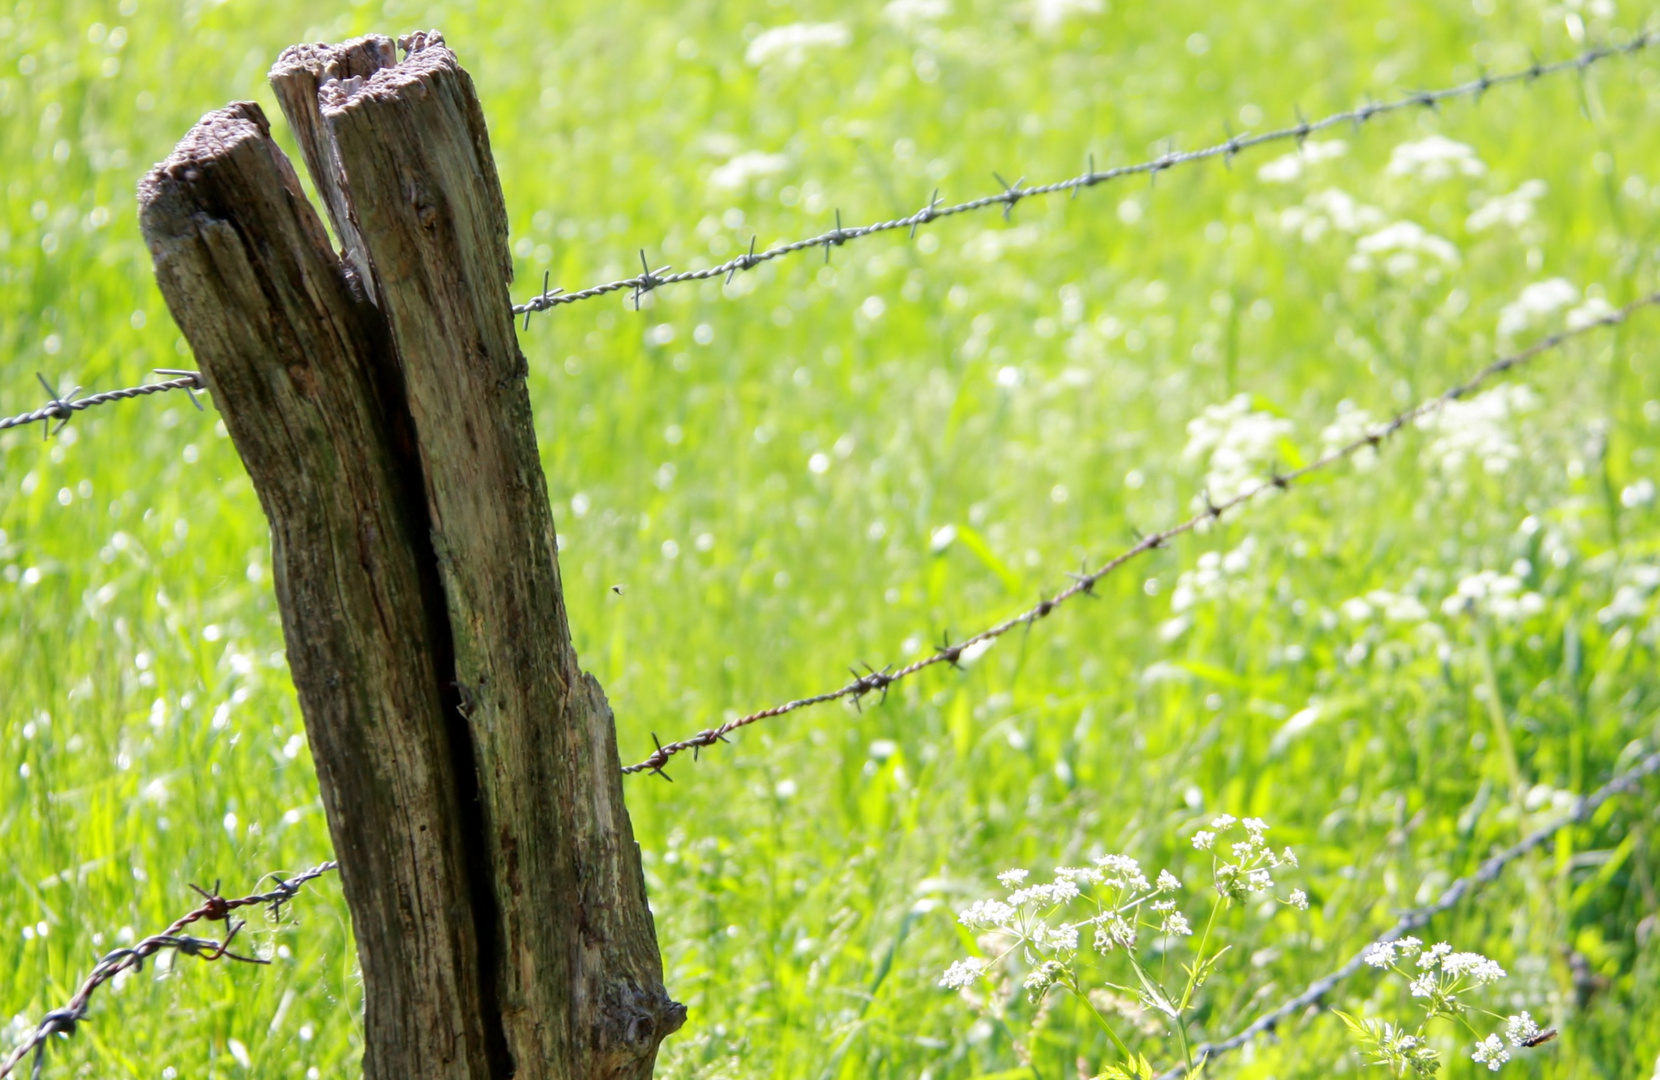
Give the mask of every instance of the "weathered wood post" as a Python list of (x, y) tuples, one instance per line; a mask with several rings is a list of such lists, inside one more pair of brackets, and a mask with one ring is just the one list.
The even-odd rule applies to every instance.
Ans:
[(270, 76), (345, 250), (337, 256), (257, 104), (237, 103), (206, 116), (140, 185), (141, 221), (164, 297), (199, 362), (271, 522), (276, 587), (289, 655), (358, 942), (366, 996), (367, 1078), (648, 1078), (661, 1039), (679, 1027), (686, 1011), (667, 996), (638, 853), (622, 794), (612, 715), (599, 685), (580, 670), (566, 623), (553, 526), (510, 309), (506, 216), (480, 106), (469, 77), (435, 32), (404, 38), (401, 64), (386, 37), (285, 51)]

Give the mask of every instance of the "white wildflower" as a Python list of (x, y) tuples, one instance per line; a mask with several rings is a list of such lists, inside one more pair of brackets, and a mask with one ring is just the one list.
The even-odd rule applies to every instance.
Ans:
[(1008, 925), (1017, 914), (1015, 906), (994, 899), (979, 900), (959, 913), (959, 921), (963, 926), (973, 929), (980, 929)]
[(1579, 290), (1565, 278), (1555, 277), (1525, 286), (1516, 300), (1504, 306), (1500, 312), (1496, 332), (1501, 342), (1509, 342), (1517, 335), (1578, 301), (1580, 296)]
[(1395, 222), (1360, 239), (1356, 244), (1356, 255), (1349, 260), (1349, 269), (1359, 272), (1369, 271), (1381, 260), (1382, 269), (1392, 277), (1405, 277), (1416, 273), (1426, 265), (1421, 256), (1429, 256), (1442, 264), (1453, 265), (1459, 262), (1459, 251), (1450, 241), (1429, 232), (1414, 222), (1404, 220)]
[(1033, 940), (1039, 947), (1057, 951), (1074, 951), (1078, 948), (1079, 934), (1076, 925), (1064, 924), (1054, 927), (1040, 924), (1033, 932)]
[(1217, 599), (1236, 594), (1244, 585), (1243, 572), (1248, 570), (1256, 550), (1256, 538), (1248, 536), (1239, 546), (1224, 553), (1211, 551), (1201, 554), (1194, 570), (1181, 572), (1172, 591), (1171, 602), (1172, 610), (1180, 614), (1202, 601)]
[(938, 20), (950, 14), (951, 6), (949, 0), (891, 0), (883, 9), (884, 16), (899, 26), (909, 28), (920, 24)]
[(1299, 179), (1307, 167), (1328, 160), (1344, 156), (1349, 148), (1344, 140), (1306, 141), (1298, 151), (1285, 154), (1270, 161), (1259, 168), (1257, 174), (1260, 180), (1271, 183), (1286, 183)]
[(1283, 850), (1280, 856), (1280, 861), (1284, 864), (1295, 868), (1300, 865), (1296, 856), (1292, 848), (1286, 846)]
[(1490, 1035), (1476, 1045), (1472, 1058), (1477, 1063), (1486, 1064), (1491, 1071), (1498, 1071), (1503, 1063), (1510, 1059), (1510, 1053), (1504, 1046), (1503, 1041), (1496, 1035)]
[(1459, 175), (1471, 177), (1483, 175), (1486, 171), (1485, 165), (1470, 146), (1439, 135), (1432, 135), (1420, 140), (1399, 144), (1393, 149), (1386, 173), (1393, 176), (1415, 177), (1430, 182), (1440, 181)]
[(1421, 949), (1423, 944), (1421, 940), (1412, 936), (1407, 936), (1399, 939), (1394, 943), (1395, 947), (1405, 955), (1414, 955)]
[(1378, 942), (1371, 945), (1366, 951), (1363, 958), (1365, 963), (1376, 968), (1386, 968), (1393, 964), (1395, 957), (1395, 944), (1388, 942)]
[(1266, 831), (1269, 827), (1263, 819), (1253, 817), (1244, 819), (1241, 823), (1254, 840), (1260, 840), (1262, 833)]
[(1543, 180), (1531, 179), (1522, 184), (1513, 192), (1491, 197), (1484, 202), (1467, 218), (1466, 225), (1471, 232), (1479, 232), (1501, 225), (1510, 229), (1518, 229), (1534, 218), (1535, 204), (1547, 191), (1547, 185)]
[(1094, 864), (1108, 875), (1105, 883), (1110, 887), (1138, 891), (1148, 889), (1148, 883), (1138, 861), (1128, 856), (1108, 854), (1094, 859)]
[(1287, 208), (1280, 213), (1278, 223), (1281, 229), (1298, 236), (1306, 243), (1316, 243), (1330, 231), (1352, 235), (1381, 227), (1388, 219), (1382, 210), (1359, 202), (1342, 190), (1331, 188), (1310, 194), (1300, 205)]
[(1249, 872), (1246, 876), (1247, 886), (1251, 891), (1265, 891), (1273, 887), (1274, 882), (1268, 870), (1262, 869), (1257, 869)]
[(1421, 969), (1432, 969), (1439, 965), (1442, 958), (1451, 954), (1452, 950), (1450, 945), (1445, 942), (1441, 942), (1422, 950), (1417, 959), (1417, 966)]
[(1503, 574), (1493, 571), (1481, 571), (1461, 579), (1456, 591), (1442, 602), (1441, 608), (1444, 615), (1454, 617), (1463, 614), (1486, 614), (1497, 620), (1508, 622), (1537, 615), (1545, 609), (1544, 597), (1533, 591), (1524, 591), (1520, 579), (1510, 574)]
[(756, 68), (777, 61), (787, 66), (800, 66), (812, 49), (846, 47), (853, 38), (847, 27), (840, 23), (797, 23), (763, 30), (751, 41), (745, 54), (745, 62)]
[(1434, 973), (1427, 973), (1412, 980), (1409, 986), (1409, 993), (1415, 997), (1430, 997), (1436, 995), (1440, 987), (1440, 981)]
[(786, 155), (749, 151), (736, 155), (712, 171), (709, 178), (711, 187), (724, 191), (733, 191), (747, 188), (754, 180), (778, 174), (788, 167), (790, 160)]
[(1160, 932), (1168, 935), (1185, 936), (1191, 936), (1193, 931), (1186, 917), (1180, 912), (1173, 911), (1165, 915), (1160, 927)]
[(1281, 457), (1280, 446), (1293, 432), (1293, 425), (1287, 420), (1253, 409), (1250, 394), (1241, 394), (1224, 403), (1210, 406), (1187, 425), (1188, 439), (1183, 456), (1190, 461), (1203, 460), (1206, 465), (1205, 488), (1213, 504), (1223, 502), (1261, 487), (1269, 481), (1259, 475), (1262, 467)]
[(1520, 1046), (1535, 1039), (1542, 1034), (1542, 1030), (1526, 1010), (1517, 1015), (1507, 1017), (1506, 1034), (1513, 1045)]
[(1103, 0), (1029, 0), (1029, 16), (1033, 28), (1041, 33), (1051, 33), (1058, 29), (1071, 18), (1102, 13), (1104, 9)]
[(1446, 956), (1441, 963), (1441, 968), (1446, 977), (1457, 978), (1467, 976), (1477, 984), (1486, 985), (1506, 977), (1506, 971), (1494, 961), (1480, 954), (1471, 952), (1458, 952)]
[[(1333, 454), (1354, 444), (1382, 435), (1382, 425), (1375, 423), (1370, 413), (1346, 399), (1338, 402), (1336, 418), (1322, 430), (1320, 437), (1322, 456)], [(1375, 465), (1377, 458), (1376, 446), (1364, 446), (1350, 453), (1350, 459), (1358, 469), (1369, 469)]]
[(1209, 850), (1213, 847), (1216, 837), (1214, 832), (1201, 830), (1196, 832), (1192, 840), (1192, 844), (1195, 849), (1202, 850)]
[(1524, 456), (1515, 431), (1518, 416), (1537, 408), (1538, 398), (1528, 385), (1518, 383), (1498, 386), (1466, 401), (1451, 401), (1438, 411), (1421, 417), (1417, 422), (1417, 427), (1435, 435), (1423, 453), (1444, 472), (1450, 474), (1460, 472), (1471, 462), (1479, 462), (1489, 475), (1501, 475)]
[(1107, 916), (1102, 922), (1098, 923), (1094, 937), (1094, 946), (1098, 952), (1106, 952), (1115, 947), (1130, 948), (1136, 944), (1135, 926), (1118, 914), (1114, 913)]
[(1028, 871), (1021, 869), (1010, 869), (998, 874), (996, 879), (1007, 888), (1013, 889), (1022, 884), (1029, 876)]
[(956, 989), (971, 985), (983, 977), (987, 969), (987, 962), (979, 958), (971, 958), (952, 963), (942, 976), (938, 985), (945, 988)]
[(1586, 328), (1615, 314), (1616, 310), (1607, 300), (1599, 296), (1588, 296), (1583, 302), (1568, 311), (1564, 322), (1569, 330), (1578, 330)]
[(1045, 962), (1028, 974), (1023, 985), (1027, 989), (1029, 1000), (1036, 1002), (1058, 980), (1065, 971), (1065, 967), (1057, 961), (1050, 960)]
[(1173, 891), (1182, 887), (1180, 882), (1168, 869), (1160, 871), (1155, 883), (1158, 890), (1163, 891)]
[(1300, 889), (1294, 889), (1288, 896), (1287, 901), (1290, 905), (1300, 910), (1307, 911), (1309, 904), (1307, 893)]

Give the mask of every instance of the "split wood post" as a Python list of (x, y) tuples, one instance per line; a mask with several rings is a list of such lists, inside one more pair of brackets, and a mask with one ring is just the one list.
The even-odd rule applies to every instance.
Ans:
[(624, 804), (612, 714), (599, 685), (579, 668), (566, 621), (553, 526), (510, 309), (506, 214), (472, 80), (436, 33), (406, 37), (400, 64), (387, 37), (288, 49), (270, 76), (345, 251), (337, 256), (257, 104), (239, 103), (206, 116), (140, 186), (141, 222), (167, 304), (195, 352), (272, 525), (274, 576), (292, 668), (356, 932), (365, 985), (367, 1079), (553, 1080), (649, 1078), (660, 1041), (682, 1024), (686, 1010), (667, 996), (637, 848)]

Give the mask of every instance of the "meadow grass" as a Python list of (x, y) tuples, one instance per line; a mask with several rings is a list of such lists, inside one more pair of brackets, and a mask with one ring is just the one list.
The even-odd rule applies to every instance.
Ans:
[[(1219, 1036), (1348, 957), (1394, 917), (1616, 770), (1656, 735), (1660, 378), (1650, 314), (1537, 360), (1488, 406), (1152, 555), (964, 669), (926, 673), (859, 711), (837, 705), (764, 723), (671, 774), (627, 782), (671, 991), (691, 1009), (658, 1068), (673, 1077), (948, 1078), (1094, 1075), (1109, 1046), (1068, 1004), (1024, 1047), (1010, 1041), (1032, 1009), (1016, 991), (1002, 1026), (937, 981), (974, 943), (954, 912), (995, 889), (994, 874), (1125, 851), (1203, 888), (1209, 863), (1189, 840), (1217, 812), (1262, 816), (1299, 854), (1310, 910), (1235, 906), (1216, 929), (1231, 949), (1197, 1003), (1199, 1032)], [(1660, 65), (1648, 54), (1339, 135), (1347, 152), (1258, 174), (1281, 150), (1039, 201), (865, 242), (651, 295), (636, 313), (622, 294), (535, 317), (523, 337), (578, 650), (614, 702), (625, 760), (737, 713), (839, 684), (849, 663), (903, 661), (1030, 604), (1073, 570), (1189, 513), (1214, 464), (1188, 450), (1190, 421), (1240, 394), (1275, 459), (1311, 458), (1345, 400), (1379, 418), (1440, 390), (1515, 342), (1552, 330), (1586, 297), (1621, 303), (1654, 288), (1660, 202)], [(438, 26), (478, 82), (509, 207), (521, 300), (543, 279), (572, 289), (633, 272), (639, 251), (681, 269), (828, 228), (997, 189), (991, 172), (1045, 181), (1278, 122), (1575, 52), (1646, 13), (1635, 3), (1091, 2), (712, 3), (299, 5), (19, 0), (0, 9), (0, 414), (40, 405), (35, 376), (106, 390), (191, 361), (156, 291), (134, 215), (134, 182), (206, 110), (249, 97), (277, 116), (263, 73), (286, 44)], [(156, 930), (191, 904), (190, 880), (240, 890), (331, 853), (271, 593), (268, 533), (253, 491), (215, 416), (174, 395), (85, 413), (49, 442), (34, 428), (0, 435), (0, 1018), (38, 1019), (122, 935)], [(1429, 930), (1510, 969), (1490, 1004), (1547, 1018), (1563, 1037), (1509, 1067), (1537, 1077), (1647, 1077), (1660, 1050), (1653, 789), (1621, 800)], [(74, 1041), (53, 1045), (46, 1076), (346, 1076), (358, 1073), (360, 994), (339, 886), (320, 882), (278, 927), (250, 927), (272, 967), (176, 965), (105, 994)], [(1317, 1015), (1214, 1070), (1236, 1077), (1317, 1077), (1362, 1069), (1336, 1020)], [(1389, 171), (1395, 148), (1437, 135), (1469, 145), (1483, 167), (1440, 179)], [(1481, 570), (1510, 575), (1525, 603), (1443, 611), (1443, 600)], [(1367, 1017), (1404, 1013), (1404, 989), (1368, 975), (1332, 1003)], [(846, 38), (759, 56), (766, 29), (833, 21)], [(1470, 215), (1535, 179), (1510, 220), (1479, 230)], [(1513, 308), (1529, 284), (1567, 281), (1571, 301)], [(1357, 261), (1398, 220), (1428, 231)], [(1136, 1043), (1155, 1062), (1174, 1060), (1175, 1043), (1150, 1033)], [(1448, 1043), (1446, 1076), (1476, 1076), (1466, 1048)]]

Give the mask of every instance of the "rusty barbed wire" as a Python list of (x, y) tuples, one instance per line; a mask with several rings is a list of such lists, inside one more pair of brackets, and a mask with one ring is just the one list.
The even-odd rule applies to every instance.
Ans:
[[(1405, 911), (1387, 931), (1371, 941), (1391, 943), (1428, 924), (1433, 917), (1445, 912), (1482, 887), (1493, 882), (1509, 864), (1540, 847), (1564, 828), (1585, 822), (1610, 798), (1633, 789), (1640, 781), (1660, 771), (1660, 751), (1654, 751), (1589, 795), (1580, 797), (1569, 812), (1557, 820), (1539, 828), (1516, 843), (1490, 856), (1472, 873), (1453, 881), (1433, 903)], [(1337, 969), (1309, 984), (1303, 991), (1265, 1013), (1227, 1039), (1194, 1047), (1194, 1054), (1201, 1067), (1211, 1059), (1238, 1049), (1260, 1035), (1269, 1034), (1299, 1010), (1319, 1006), (1335, 987), (1363, 968), (1366, 949), (1362, 949)], [(1160, 1074), (1157, 1080), (1175, 1080), (1189, 1071), (1183, 1062)]]
[(1318, 119), (1255, 134), (1231, 135), (1226, 141), (1192, 151), (1169, 151), (1153, 159), (1096, 171), (1091, 156), (1089, 169), (1076, 177), (1025, 188), (1023, 177), (1010, 184), (993, 174), (1003, 190), (955, 204), (940, 205), (937, 188), (926, 206), (907, 216), (861, 226), (843, 227), (838, 209), (835, 228), (817, 236), (781, 243), (757, 252), (753, 237), (747, 252), (713, 266), (670, 274), (668, 265), (653, 271), (643, 249), (639, 253), (643, 273), (573, 292), (550, 288), (545, 274), (542, 292), (511, 308), (515, 316), (524, 315), (527, 330), (531, 314), (617, 292), (630, 291), (637, 310), (643, 296), (666, 285), (724, 277), (729, 283), (736, 274), (772, 260), (807, 250), (823, 248), (827, 260), (832, 247), (875, 234), (905, 229), (913, 239), (919, 227), (947, 217), (1001, 206), (1006, 220), (1022, 199), (1066, 192), (1071, 193), (1128, 176), (1145, 174), (1151, 177), (1176, 166), (1217, 158), (1229, 163), (1240, 153), (1266, 144), (1294, 140), (1300, 145), (1313, 134), (1348, 123), (1358, 127), (1376, 117), (1415, 108), (1435, 109), (1444, 102), (1467, 97), (1479, 98), (1491, 89), (1515, 83), (1528, 83), (1563, 72), (1582, 71), (1610, 57), (1634, 54), (1660, 43), (1660, 32), (1644, 31), (1623, 44), (1593, 47), (1571, 58), (1547, 64), (1536, 60), (1530, 66), (1497, 75), (1483, 74), (1474, 80), (1442, 89), (1412, 93), (1388, 102), (1368, 103)]
[(1204, 492), (1205, 509), (1182, 522), (1144, 537), (1094, 570), (1069, 575), (1074, 583), (1025, 610), (957, 643), (940, 645), (935, 652), (895, 670), (892, 664), (878, 669), (865, 665), (865, 674), (853, 670), (854, 679), (838, 688), (744, 715), (676, 742), (664, 744), (653, 733), (654, 752), (643, 760), (622, 769), (623, 774), (651, 772), (670, 780), (663, 768), (674, 755), (724, 742), (731, 732), (759, 721), (848, 697), (857, 704), (869, 693), (880, 693), (884, 699), (892, 684), (940, 663), (958, 666), (963, 659), (977, 656), (1002, 636), (1019, 627), (1030, 626), (1079, 595), (1091, 594), (1098, 582), (1138, 556), (1161, 547), (1171, 539), (1212, 522), (1268, 492), (1286, 490), (1311, 475), (1368, 448), (1376, 448), (1409, 425), (1470, 394), (1485, 382), (1569, 341), (1598, 329), (1622, 324), (1642, 309), (1660, 304), (1660, 292), (1655, 292), (1581, 325), (1543, 338), (1527, 347), (1491, 362), (1465, 381), (1367, 430), (1361, 437), (1325, 453), (1305, 466), (1286, 472), (1274, 472), (1271, 478), (1217, 504)]
[[(76, 398), (81, 389), (78, 385), (66, 395), (59, 395), (41, 373), (36, 375), (50, 400), (48, 404), (31, 412), (0, 419), (0, 431), (39, 422), (48, 423), (47, 435), (56, 434), (69, 422), (74, 413), (102, 404), (181, 389), (187, 392), (199, 411), (203, 407), (195, 395), (195, 391), (208, 389), (200, 372), (175, 369), (155, 369), (155, 373), (176, 376), (166, 381), (99, 393), (83, 398)], [(51, 427), (49, 422), (55, 419), (61, 420), (57, 427)]]
[[(0, 1080), (11, 1075), (18, 1065), (33, 1051), (31, 1080), (40, 1079), (47, 1043), (52, 1035), (72, 1036), (78, 1024), (88, 1021), (89, 1002), (99, 987), (126, 971), (141, 971), (144, 961), (165, 949), (211, 962), (224, 958), (246, 963), (266, 964), (270, 961), (231, 952), (229, 947), (246, 922), (230, 918), (235, 911), (244, 907), (267, 906), (272, 919), (279, 917), (282, 905), (290, 902), (307, 883), (339, 868), (331, 859), (288, 879), (274, 874), (278, 885), (266, 891), (228, 900), (219, 894), (217, 881), (211, 890), (194, 885), (190, 887), (204, 898), (198, 907), (177, 919), (164, 930), (125, 947), (117, 948), (101, 957), (67, 1004), (46, 1014), (35, 1028), (0, 1065)], [(201, 920), (226, 922), (226, 931), (222, 940), (185, 935), (182, 930)]]

